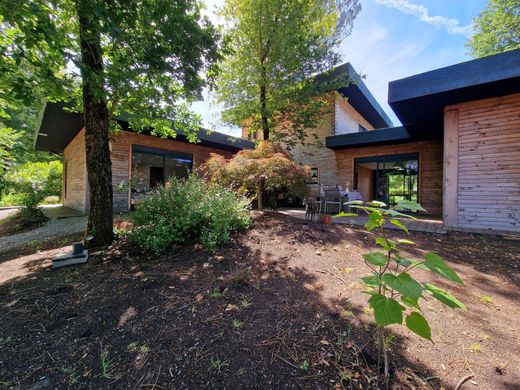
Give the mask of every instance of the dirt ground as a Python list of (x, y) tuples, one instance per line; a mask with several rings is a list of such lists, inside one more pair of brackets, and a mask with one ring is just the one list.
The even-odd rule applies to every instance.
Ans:
[[(91, 254), (89, 264), (56, 270), (50, 270), (51, 259), (61, 249), (53, 249), (78, 238), (74, 236), (0, 255), (0, 385), (8, 389), (154, 389), (249, 388), (360, 389), (375, 388), (374, 324), (358, 279), (369, 273), (360, 255), (373, 248), (373, 236), (363, 230), (342, 225), (325, 226), (307, 223), (276, 214), (258, 214), (250, 231), (234, 237), (232, 242), (214, 254), (206, 253), (197, 245), (184, 246), (158, 257), (142, 254), (124, 240), (119, 241), (106, 251)], [(423, 281), (430, 280), (448, 290), (467, 305), (468, 311), (455, 311), (430, 300), (423, 303), (425, 315), (431, 323), (435, 344), (420, 340), (406, 330), (391, 326), (388, 339), (392, 371), (392, 387), (396, 389), (453, 389), (465, 377), (472, 375), (460, 389), (520, 389), (520, 239), (462, 234), (432, 235), (415, 233), (410, 236), (418, 245), (408, 255), (419, 257), (423, 251), (434, 251), (442, 255), (464, 279), (466, 285), (458, 287), (420, 271), (416, 275)], [(394, 238), (405, 233), (389, 232)]]

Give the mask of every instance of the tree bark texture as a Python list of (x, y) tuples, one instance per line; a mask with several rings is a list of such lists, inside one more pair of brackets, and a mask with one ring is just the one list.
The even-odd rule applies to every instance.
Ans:
[(267, 105), (267, 93), (266, 82), (267, 84), (266, 75), (266, 67), (262, 64), (261, 84), (260, 89), (261, 114), (261, 118), (263, 135), (263, 140), (268, 140), (270, 133), (268, 120)]
[(90, 197), (90, 208), (87, 227), (87, 234), (94, 236), (89, 246), (100, 246), (110, 244), (113, 240), (113, 200), (112, 177), (109, 143), (109, 118), (107, 104), (105, 99), (101, 39), (99, 25), (92, 11), (92, 3), (88, 0), (78, 0), (77, 6), (80, 32), (81, 64), (85, 126), (85, 138), (86, 160)]

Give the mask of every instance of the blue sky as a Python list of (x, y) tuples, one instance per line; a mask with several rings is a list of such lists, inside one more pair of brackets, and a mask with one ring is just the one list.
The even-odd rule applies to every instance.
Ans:
[[(343, 41), (339, 49), (345, 63), (350, 62), (359, 73), (366, 75), (365, 83), (369, 89), (393, 121), (398, 125), (398, 121), (387, 103), (388, 82), (394, 80), (441, 67), (469, 60), (465, 44), (472, 32), (472, 20), (485, 8), (486, 0), (361, 0), (362, 10), (355, 21), (352, 34)], [(234, 135), (239, 135), (239, 130), (224, 126), (218, 121), (220, 108), (212, 103), (212, 98), (205, 93), (205, 100), (192, 105), (193, 110), (202, 116), (205, 127)], [(219, 4), (219, 0), (206, 0), (209, 10)]]

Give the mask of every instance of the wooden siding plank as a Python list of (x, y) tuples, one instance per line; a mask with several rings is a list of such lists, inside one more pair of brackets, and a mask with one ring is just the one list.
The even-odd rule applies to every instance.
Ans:
[(459, 143), (458, 214), (458, 227), (479, 229), (486, 228), (516, 232), (520, 231), (520, 93), (504, 97), (489, 99), (452, 106), (459, 110)]
[(444, 154), (443, 187), (444, 191), (443, 196), (443, 222), (447, 227), (456, 226), (458, 218), (458, 208), (457, 195), (458, 189), (459, 167), (458, 168), (459, 160), (459, 111), (455, 109), (445, 111), (444, 138)]

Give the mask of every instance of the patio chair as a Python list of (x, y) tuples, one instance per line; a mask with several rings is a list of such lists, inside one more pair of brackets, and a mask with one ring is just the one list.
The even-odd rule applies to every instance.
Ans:
[[(356, 201), (356, 200), (364, 202), (362, 201), (364, 201), (362, 197), (361, 193), (356, 190), (355, 190), (347, 193), (347, 201)], [(347, 205), (347, 212), (350, 213), (354, 212), (359, 214), (359, 210), (358, 208), (354, 208), (349, 205)]]
[(320, 189), (317, 187), (311, 187), (308, 192), (304, 200), (305, 207), (306, 213), (306, 220), (314, 221), (317, 212), (318, 218), (321, 214), (322, 204), (320, 197)]
[(325, 214), (328, 214), (329, 210), (329, 206), (330, 208), (332, 206), (333, 209), (337, 209), (337, 213), (341, 212), (342, 208), (342, 197), (339, 189), (338, 188), (334, 188), (332, 189), (325, 189), (325, 203), (324, 201), (325, 209)]

